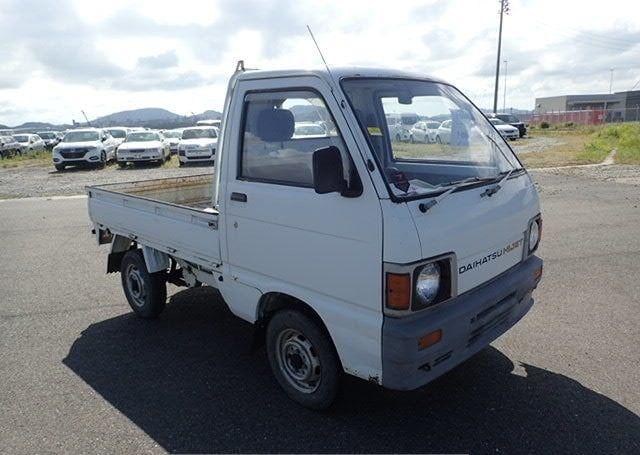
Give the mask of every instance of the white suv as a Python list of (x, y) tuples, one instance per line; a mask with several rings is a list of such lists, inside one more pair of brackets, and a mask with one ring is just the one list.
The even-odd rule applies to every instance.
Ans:
[(86, 128), (68, 131), (63, 139), (53, 150), (53, 162), (56, 169), (60, 171), (64, 170), (67, 165), (92, 165), (103, 168), (108, 161), (115, 160), (116, 156), (116, 142), (106, 130), (95, 128)]

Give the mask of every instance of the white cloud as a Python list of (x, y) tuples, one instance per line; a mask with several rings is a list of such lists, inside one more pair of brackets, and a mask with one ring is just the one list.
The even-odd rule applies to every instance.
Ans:
[[(43, 0), (5, 0), (0, 11), (0, 106), (0, 123), (12, 125), (28, 121), (70, 122), (82, 108), (95, 117), (122, 110), (143, 107), (162, 107), (181, 114), (222, 107), (226, 80), (237, 60), (244, 59), (250, 67), (273, 68), (321, 66), (320, 60), (304, 26), (310, 24), (330, 64), (396, 67), (434, 75), (453, 82), (481, 106), (492, 105), (499, 2), (492, 0), (471, 2), (467, 0), (423, 1), (393, 5), (387, 1), (233, 0), (129, 1), (64, 0), (54, 3)], [(620, 0), (611, 8), (595, 2), (544, 0), (512, 0), (512, 13), (505, 18), (503, 58), (509, 60), (507, 105), (532, 109), (535, 96), (608, 91), (609, 68), (614, 67), (614, 90), (628, 90), (640, 76), (640, 22), (629, 12), (637, 9), (637, 0)], [(51, 22), (40, 18), (54, 16)]]

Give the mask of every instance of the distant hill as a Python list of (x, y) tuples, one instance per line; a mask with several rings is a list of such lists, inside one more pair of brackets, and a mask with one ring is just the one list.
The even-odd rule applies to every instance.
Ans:
[[(219, 111), (213, 110), (207, 110), (199, 114), (185, 116), (177, 114), (162, 108), (144, 108), (117, 112), (94, 119), (90, 122), (92, 126), (100, 127), (117, 126), (139, 126), (159, 129), (192, 126), (199, 120), (211, 119), (212, 120), (220, 119), (222, 115)], [(18, 131), (64, 130), (73, 127), (73, 125), (65, 124), (58, 125), (44, 122), (26, 122), (21, 125), (12, 127), (0, 125), (0, 129), (12, 129)], [(86, 122), (76, 123), (75, 127), (82, 127), (89, 126)]]
[(296, 122), (312, 122), (322, 120), (329, 120), (326, 109), (319, 109), (318, 107), (311, 105), (295, 105), (290, 108), (294, 116)]
[(207, 110), (195, 116), (197, 120), (217, 120), (221, 119), (222, 115), (221, 112), (220, 112), (213, 110)]
[(90, 122), (96, 126), (114, 126), (116, 125), (131, 126), (142, 124), (153, 121), (173, 121), (182, 117), (177, 114), (173, 113), (165, 109), (159, 108), (143, 108), (141, 109), (130, 110), (118, 112), (97, 118)]

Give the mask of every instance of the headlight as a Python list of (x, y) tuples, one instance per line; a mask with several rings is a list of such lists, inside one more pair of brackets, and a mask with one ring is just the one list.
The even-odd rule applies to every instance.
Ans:
[(530, 224), (528, 238), (528, 245), (529, 253), (534, 252), (537, 248), (540, 240), (541, 228), (541, 217), (533, 220)]
[(416, 296), (418, 299), (420, 304), (425, 305), (431, 304), (437, 296), (440, 288), (440, 284), (441, 276), (440, 267), (436, 261), (425, 265), (418, 271), (416, 281)]

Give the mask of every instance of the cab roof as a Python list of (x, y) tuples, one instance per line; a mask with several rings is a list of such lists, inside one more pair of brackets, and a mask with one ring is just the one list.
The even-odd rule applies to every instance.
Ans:
[[(395, 69), (368, 67), (336, 67), (330, 69), (332, 78), (337, 82), (345, 78), (383, 78), (414, 79), (435, 82), (444, 82), (443, 80), (430, 76), (421, 73), (405, 71)], [(248, 69), (237, 74), (238, 80), (252, 80), (270, 78), (295, 77), (298, 76), (313, 76), (322, 78), (326, 80), (332, 79), (326, 69), (299, 69), (277, 70), (252, 70)]]

